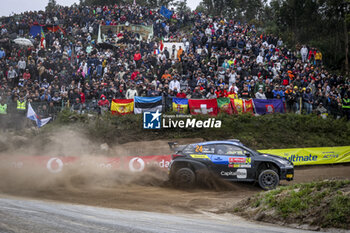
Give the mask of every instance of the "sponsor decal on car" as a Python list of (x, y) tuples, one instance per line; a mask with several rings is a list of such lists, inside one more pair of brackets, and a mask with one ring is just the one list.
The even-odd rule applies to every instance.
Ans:
[(229, 157), (229, 163), (246, 163), (246, 157)]
[(245, 169), (236, 169), (238, 170), (234, 172), (232, 171), (221, 171), (220, 175), (223, 176), (235, 176), (240, 179), (243, 179), (247, 177), (247, 170)]
[(191, 154), (189, 155), (193, 158), (204, 159), (209, 159), (209, 157), (207, 155), (203, 154)]
[(241, 168), (239, 167), (244, 168), (251, 168), (251, 164), (229, 164), (228, 167), (233, 168)]

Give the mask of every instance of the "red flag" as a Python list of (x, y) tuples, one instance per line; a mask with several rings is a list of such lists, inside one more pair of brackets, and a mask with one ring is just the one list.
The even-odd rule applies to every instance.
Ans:
[(253, 99), (248, 99), (250, 100), (244, 100), (244, 112), (247, 113), (252, 113), (254, 112), (253, 103)]
[(163, 51), (164, 48), (163, 37), (160, 42), (160, 51)]
[(215, 99), (189, 99), (189, 104), (190, 112), (192, 115), (205, 114), (212, 115), (216, 116), (218, 113), (218, 107), (217, 100)]

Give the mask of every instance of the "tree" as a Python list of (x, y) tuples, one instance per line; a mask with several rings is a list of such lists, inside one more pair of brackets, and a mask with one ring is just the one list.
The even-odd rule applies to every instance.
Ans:
[(346, 19), (349, 12), (350, 0), (341, 0), (337, 1), (331, 0), (272, 0), (269, 5), (264, 5), (260, 20), (267, 27), (268, 31), (281, 36), (289, 46), (293, 47), (299, 44), (305, 44), (318, 49), (323, 53), (324, 63), (332, 69), (341, 69), (347, 73), (349, 72), (349, 23)]
[(176, 8), (177, 11), (180, 12), (189, 12), (192, 10), (188, 7), (187, 2), (187, 0), (180, 0), (178, 1), (174, 4)]
[(48, 3), (48, 4), (45, 8), (46, 11), (50, 11), (56, 9), (57, 5), (57, 4), (56, 0), (49, 0)]

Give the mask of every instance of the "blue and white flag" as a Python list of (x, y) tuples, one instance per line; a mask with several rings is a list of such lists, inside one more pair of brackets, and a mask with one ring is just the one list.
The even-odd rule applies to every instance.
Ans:
[(162, 112), (162, 98), (161, 96), (157, 97), (143, 97), (135, 96), (134, 99), (134, 113), (136, 114), (140, 114), (144, 112), (156, 112), (157, 110), (160, 112)]
[(48, 123), (51, 119), (51, 117), (46, 118), (42, 119), (35, 113), (30, 103), (28, 105), (27, 118), (32, 119), (30, 120), (36, 121), (36, 123), (38, 127), (39, 128), (43, 126)]
[(164, 6), (162, 6), (160, 10), (160, 14), (169, 19), (170, 19), (173, 13), (173, 12), (168, 9)]

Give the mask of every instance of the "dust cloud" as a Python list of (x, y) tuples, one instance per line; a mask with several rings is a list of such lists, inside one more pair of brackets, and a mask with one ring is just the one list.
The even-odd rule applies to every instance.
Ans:
[[(119, 168), (100, 166), (106, 158), (117, 158), (123, 156), (166, 155), (171, 153), (166, 140), (148, 141), (139, 141), (116, 145), (110, 145), (90, 140), (83, 130), (75, 129), (66, 127), (49, 133), (41, 134), (31, 137), (6, 133), (0, 135), (0, 195), (9, 195), (92, 205), (115, 208), (164, 212), (195, 212), (199, 210), (212, 210), (216, 211), (223, 208), (228, 208), (249, 193), (258, 191), (256, 187), (243, 185), (243, 188), (224, 181), (200, 174), (205, 180), (192, 189), (182, 190), (173, 187), (169, 181), (167, 171), (158, 167), (148, 167), (142, 172), (131, 172), (123, 167)], [(18, 156), (22, 158), (33, 156), (72, 157), (78, 157), (78, 159), (64, 164), (63, 170), (58, 173), (49, 173), (44, 164), (34, 163), (30, 165), (21, 166), (12, 163)], [(201, 139), (185, 139), (177, 141), (182, 144), (201, 141)]]

